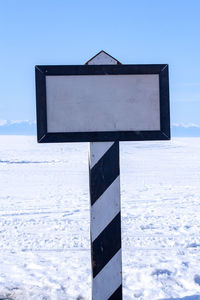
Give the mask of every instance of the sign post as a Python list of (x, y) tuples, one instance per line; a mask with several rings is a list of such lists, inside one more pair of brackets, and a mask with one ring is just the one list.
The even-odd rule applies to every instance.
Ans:
[(66, 66), (36, 66), (37, 131), (38, 142), (43, 143), (66, 142), (90, 142), (89, 165), (91, 213), (91, 249), (92, 271), (92, 300), (122, 300), (122, 276), (120, 190), (119, 141), (170, 140), (169, 99), (168, 65), (124, 65), (102, 50), (84, 65)]
[[(120, 172), (119, 141), (113, 142), (90, 142), (89, 165), (90, 191), (91, 211), (91, 220), (90, 224), (91, 228), (91, 248), (92, 270), (92, 299), (98, 300), (105, 299), (122, 299), (122, 270), (121, 237), (121, 223), (120, 200)], [(120, 64), (117, 60), (111, 57), (104, 52), (101, 52), (85, 64)]]

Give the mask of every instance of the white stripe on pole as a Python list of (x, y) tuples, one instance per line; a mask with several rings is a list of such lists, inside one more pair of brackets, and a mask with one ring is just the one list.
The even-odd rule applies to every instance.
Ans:
[(93, 280), (93, 299), (98, 300), (108, 299), (113, 293), (121, 284), (121, 268), (122, 270), (121, 261), (121, 248), (113, 257), (108, 263), (98, 274)]
[(91, 229), (92, 241), (94, 241), (97, 237), (113, 219), (120, 211), (120, 177), (118, 176), (117, 178), (108, 188), (91, 207)]
[[(93, 143), (90, 143), (90, 155), (89, 153), (90, 159), (90, 168), (92, 168), (99, 160), (104, 154), (112, 145), (115, 142), (93, 142)], [(92, 144), (92, 154), (91, 151), (91, 145)]]

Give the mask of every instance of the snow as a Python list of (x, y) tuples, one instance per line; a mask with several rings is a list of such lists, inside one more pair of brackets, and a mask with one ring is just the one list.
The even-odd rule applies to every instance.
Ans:
[[(88, 170), (88, 144), (36, 144), (36, 137), (24, 136), (0, 136), (0, 295), (0, 299), (41, 300), (91, 299), (90, 224)], [(200, 176), (200, 138), (176, 138), (171, 141), (139, 142), (127, 142), (120, 145), (122, 228), (123, 288), (124, 300), (170, 300), (174, 299), (195, 300), (200, 300)]]

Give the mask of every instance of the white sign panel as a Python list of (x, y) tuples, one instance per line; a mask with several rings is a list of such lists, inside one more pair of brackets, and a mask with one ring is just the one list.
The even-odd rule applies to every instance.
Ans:
[(156, 73), (155, 75), (96, 75), (74, 76), (46, 76), (47, 122), (47, 128), (48, 132), (73, 132), (132, 131), (160, 130), (159, 77)]

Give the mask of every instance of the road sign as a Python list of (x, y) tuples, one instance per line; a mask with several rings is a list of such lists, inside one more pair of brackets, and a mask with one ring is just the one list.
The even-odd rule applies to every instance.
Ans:
[(157, 65), (92, 65), (42, 66), (36, 66), (36, 84), (38, 139), (39, 142), (77, 142), (122, 141), (155, 140), (165, 140), (170, 138), (169, 109), (168, 68), (167, 64)]
[(90, 142), (89, 166), (90, 184), (91, 218), (91, 246), (92, 268), (92, 300), (122, 300), (121, 231), (120, 190), (119, 141), (166, 140), (170, 138), (169, 97), (168, 68), (167, 64), (157, 65), (121, 65), (119, 61), (103, 51), (101, 51), (84, 65), (69, 66), (36, 66), (37, 131), (39, 143), (67, 142)]

